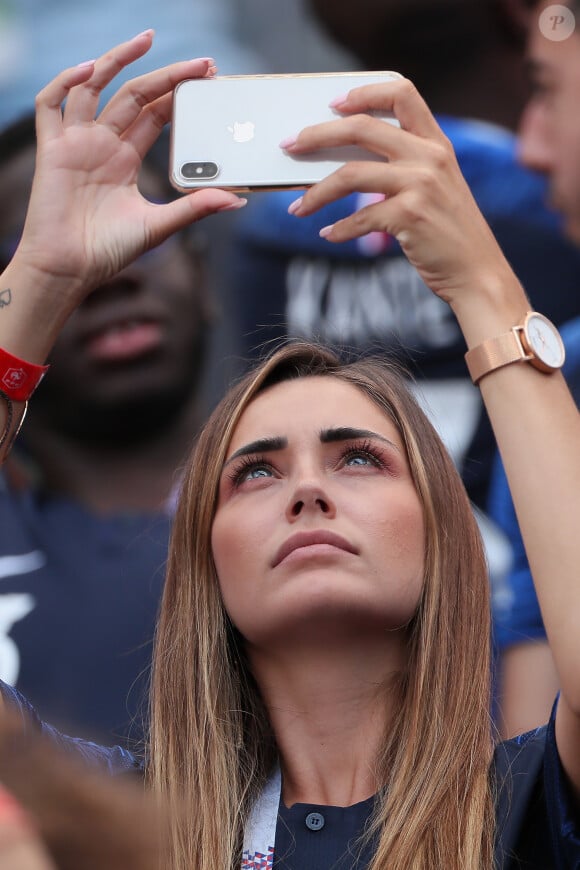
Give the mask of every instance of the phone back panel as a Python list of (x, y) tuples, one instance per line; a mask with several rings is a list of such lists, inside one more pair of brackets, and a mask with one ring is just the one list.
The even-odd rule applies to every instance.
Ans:
[[(181, 192), (203, 187), (249, 190), (260, 189), (303, 188), (315, 183), (349, 160), (377, 159), (376, 155), (357, 147), (340, 147), (294, 158), (279, 147), (280, 141), (296, 135), (304, 127), (341, 117), (328, 104), (332, 100), (355, 87), (365, 84), (380, 83), (400, 77), (394, 72), (338, 73), (283, 75), (231, 76), (183, 81), (175, 90), (171, 142), (170, 181)], [(374, 112), (376, 116), (398, 125), (392, 114)]]

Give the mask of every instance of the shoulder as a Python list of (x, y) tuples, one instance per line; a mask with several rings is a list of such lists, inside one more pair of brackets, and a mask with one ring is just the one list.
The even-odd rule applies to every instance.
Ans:
[(525, 826), (527, 813), (535, 790), (542, 775), (547, 730), (546, 726), (499, 744), (495, 751), (492, 772), (496, 796), (496, 858), (497, 866), (502, 867), (506, 862), (506, 856), (514, 854)]
[(498, 744), (494, 752), (493, 769), (498, 805), (498, 820), (504, 815), (513, 811), (516, 802), (524, 803), (529, 796), (542, 769), (546, 747), (548, 725), (539, 728)]
[(555, 719), (556, 701), (548, 724), (511, 740), (499, 744), (495, 753), (493, 769), (496, 792), (496, 819), (497, 823), (496, 858), (497, 866), (506, 866), (507, 856), (530, 852), (530, 843), (544, 850), (549, 866), (562, 870), (580, 870), (580, 819), (559, 758), (555, 732)]
[(61, 748), (83, 760), (89, 765), (103, 769), (112, 774), (119, 774), (131, 772), (142, 772), (144, 765), (142, 758), (120, 746), (107, 747), (84, 739), (71, 737), (64, 734), (41, 720), (35, 709), (24, 696), (13, 687), (0, 680), (0, 696), (7, 708), (21, 717), (24, 727), (41, 734)]

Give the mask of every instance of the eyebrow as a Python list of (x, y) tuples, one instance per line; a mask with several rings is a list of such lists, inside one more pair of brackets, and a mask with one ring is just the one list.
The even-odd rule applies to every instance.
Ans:
[(288, 446), (288, 438), (279, 436), (277, 437), (267, 437), (258, 439), (243, 446), (233, 453), (231, 457), (224, 463), (224, 467), (228, 465), (236, 459), (242, 456), (249, 455), (257, 453), (261, 453), (277, 451), (284, 449)]
[[(321, 443), (325, 444), (365, 438), (377, 439), (399, 452), (398, 446), (385, 437), (371, 430), (348, 427), (336, 427), (322, 430), (319, 436)], [(233, 453), (224, 464), (224, 468), (241, 456), (279, 451), (288, 447), (288, 438), (280, 436), (257, 439), (243, 446)]]
[(350, 427), (337, 427), (328, 429), (322, 430), (320, 434), (320, 439), (321, 443), (331, 443), (350, 440), (365, 439), (376, 439), (386, 444), (400, 453), (400, 450), (395, 443), (375, 431)]

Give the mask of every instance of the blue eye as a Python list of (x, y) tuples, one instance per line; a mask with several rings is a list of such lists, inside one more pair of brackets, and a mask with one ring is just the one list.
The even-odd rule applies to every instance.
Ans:
[(382, 455), (373, 444), (365, 442), (362, 446), (349, 446), (344, 452), (342, 457), (344, 466), (351, 467), (366, 467), (371, 466), (377, 468), (385, 468), (385, 463)]
[(256, 466), (244, 472), (241, 476), (241, 480), (254, 479), (261, 477), (266, 477), (271, 475), (271, 470), (263, 466)]
[(367, 455), (363, 453), (352, 453), (346, 460), (346, 465), (357, 465), (376, 464), (376, 461), (374, 461)]
[(245, 482), (262, 478), (272, 477), (273, 470), (269, 463), (262, 459), (247, 457), (242, 460), (238, 466), (233, 469), (230, 478), (235, 487), (239, 486)]

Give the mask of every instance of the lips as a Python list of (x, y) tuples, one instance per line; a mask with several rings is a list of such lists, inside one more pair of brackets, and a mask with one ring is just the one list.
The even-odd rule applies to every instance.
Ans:
[(290, 554), (299, 549), (319, 545), (328, 545), (355, 555), (358, 555), (359, 550), (338, 534), (328, 531), (317, 530), (319, 531), (304, 531), (294, 534), (286, 541), (282, 545), (277, 552), (272, 563), (272, 567), (276, 567), (287, 558)]
[(157, 349), (162, 342), (163, 336), (160, 324), (155, 322), (134, 319), (112, 323), (103, 329), (93, 333), (86, 341), (85, 346), (89, 355), (96, 361), (109, 362), (132, 359)]

